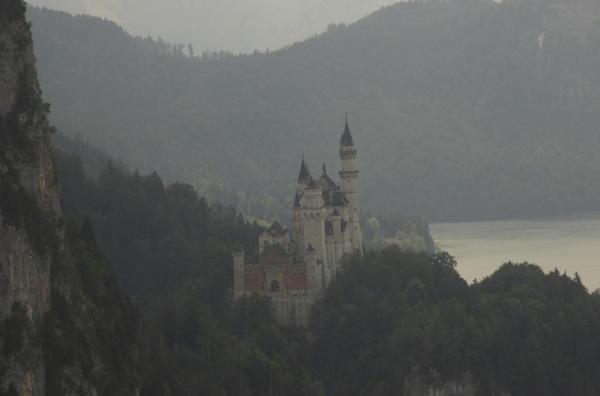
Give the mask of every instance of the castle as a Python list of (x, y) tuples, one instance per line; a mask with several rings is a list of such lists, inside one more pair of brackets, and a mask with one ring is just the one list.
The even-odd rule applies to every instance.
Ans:
[(327, 173), (323, 164), (322, 175), (317, 179), (313, 178), (302, 156), (294, 202), (290, 231), (276, 222), (259, 237), (258, 259), (248, 261), (244, 251), (233, 251), (234, 299), (253, 293), (271, 296), (277, 320), (284, 325), (307, 326), (311, 307), (315, 300), (323, 295), (328, 285), (341, 268), (342, 257), (346, 254), (363, 253), (357, 185), (358, 173), (356, 162), (357, 152), (346, 117), (346, 122), (340, 141), (341, 168), (340, 174), (341, 185), (336, 184)]

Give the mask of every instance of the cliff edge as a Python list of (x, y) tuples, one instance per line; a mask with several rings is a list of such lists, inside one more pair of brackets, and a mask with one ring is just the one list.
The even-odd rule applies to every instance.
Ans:
[(135, 366), (133, 362), (135, 325), (129, 304), (120, 294), (109, 267), (96, 247), (90, 223), (83, 227), (65, 222), (60, 205), (60, 190), (52, 161), (50, 142), (52, 130), (47, 118), (49, 107), (42, 100), (36, 72), (30, 28), (25, 19), (25, 4), (20, 0), (5, 0), (0, 3), (0, 395), (87, 394), (136, 394)]

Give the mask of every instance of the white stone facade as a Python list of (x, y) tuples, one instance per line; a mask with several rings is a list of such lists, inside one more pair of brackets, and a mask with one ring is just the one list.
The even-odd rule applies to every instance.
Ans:
[(328, 285), (340, 270), (343, 256), (347, 254), (363, 254), (357, 182), (359, 172), (356, 163), (357, 152), (346, 120), (340, 144), (341, 171), (339, 172), (341, 183), (337, 184), (329, 176), (324, 165), (321, 177), (317, 179), (313, 178), (303, 158), (301, 164), (295, 196), (291, 229), (285, 229), (276, 222), (259, 237), (258, 246), (259, 257), (256, 263), (248, 263), (243, 252), (234, 252), (234, 297), (238, 298), (251, 293), (257, 293), (271, 296), (276, 316), (279, 322), (285, 325), (307, 326), (311, 307), (315, 300), (323, 295)]

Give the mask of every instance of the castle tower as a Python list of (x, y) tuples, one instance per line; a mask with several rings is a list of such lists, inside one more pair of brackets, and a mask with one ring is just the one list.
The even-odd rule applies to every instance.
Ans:
[(298, 179), (297, 180), (298, 184), (294, 200), (292, 223), (292, 239), (295, 245), (297, 253), (299, 251), (299, 258), (303, 258), (303, 254), (305, 249), (303, 212), (301, 208), (301, 200), (305, 188), (312, 178), (308, 167), (304, 159), (304, 154), (302, 157)]
[(349, 127), (348, 118), (346, 117), (344, 130), (340, 140), (340, 149), (341, 169), (340, 174), (342, 191), (348, 200), (350, 212), (348, 214), (350, 222), (351, 240), (352, 250), (359, 251), (362, 255), (362, 235), (360, 225), (360, 217), (358, 193), (357, 183), (359, 174), (356, 162), (357, 153)]
[(310, 291), (318, 296), (322, 294), (326, 286), (323, 284), (324, 278), (324, 266), (318, 262), (315, 249), (309, 244), (304, 255), (307, 267), (307, 286)]
[(304, 245), (303, 250), (307, 249), (310, 244), (316, 252), (317, 260), (321, 260), (325, 266), (327, 263), (326, 254), (325, 231), (325, 220), (326, 214), (321, 186), (311, 179), (304, 189), (300, 202), (299, 218), (302, 223), (303, 231), (303, 237)]

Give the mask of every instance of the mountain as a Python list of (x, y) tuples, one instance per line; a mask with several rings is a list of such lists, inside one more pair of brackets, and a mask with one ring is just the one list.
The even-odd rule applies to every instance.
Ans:
[(396, 0), (232, 0), (228, 1), (214, 0), (181, 0), (167, 2), (156, 0), (31, 0), (30, 5), (65, 11), (75, 14), (86, 14), (109, 19), (117, 22), (134, 35), (161, 37), (173, 42), (191, 43), (198, 54), (206, 50), (224, 50), (232, 52), (251, 52), (257, 49), (277, 49), (324, 31), (330, 23), (337, 23), (354, 21), (381, 7), (396, 2)]
[(25, 20), (25, 5), (19, 0), (2, 1), (0, 8), (0, 111), (0, 280), (0, 395), (61, 395), (106, 394), (135, 395), (138, 389), (135, 358), (136, 342), (136, 322), (129, 303), (120, 293), (110, 267), (99, 252), (89, 223), (77, 224), (62, 215), (59, 187), (53, 163), (50, 136), (53, 130), (47, 120), (48, 107), (41, 99), (34, 61), (30, 29)]
[(202, 189), (214, 183), (253, 197), (267, 195), (277, 208), (290, 208), (300, 156), (303, 151), (314, 172), (324, 159), (330, 166), (337, 165), (336, 147), (346, 111), (359, 152), (361, 199), (365, 206), (425, 216), (431, 220), (467, 220), (556, 214), (600, 209), (600, 113), (596, 110), (600, 94), (598, 73), (600, 41), (599, 5), (592, 0), (495, 2), (457, 0), (401, 3), (383, 9), (351, 25), (331, 27), (325, 34), (276, 52), (242, 56), (212, 55), (200, 59), (187, 57), (178, 48), (159, 41), (131, 37), (116, 24), (91, 17), (74, 17), (61, 13), (31, 8), (43, 92), (53, 105), (53, 121), (67, 136), (80, 132), (85, 139), (142, 171), (158, 170), (166, 180), (185, 180)]

